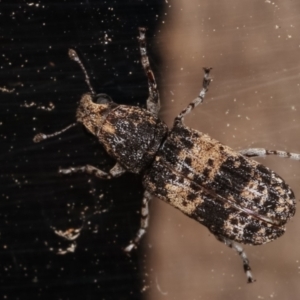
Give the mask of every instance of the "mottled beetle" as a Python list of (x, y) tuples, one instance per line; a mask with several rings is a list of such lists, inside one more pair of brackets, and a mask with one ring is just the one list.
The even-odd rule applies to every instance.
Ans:
[[(144, 193), (141, 212), (141, 226), (135, 237), (124, 250), (129, 253), (138, 243), (146, 231), (148, 224), (148, 203), (152, 196), (158, 197), (182, 211), (186, 215), (205, 225), (216, 238), (238, 252), (242, 259), (248, 282), (254, 282), (246, 253), (238, 243), (260, 245), (275, 240), (285, 232), (285, 223), (295, 214), (295, 201), (293, 191), (280, 177), (268, 168), (248, 157), (271, 155), (300, 159), (300, 154), (254, 148), (237, 152), (206, 135), (183, 125), (183, 119), (193, 109), (203, 101), (211, 81), (209, 74), (211, 69), (204, 68), (203, 86), (197, 98), (192, 102), (175, 118), (173, 126), (170, 130), (158, 117), (160, 106), (159, 95), (154, 75), (150, 67), (146, 49), (145, 28), (139, 28), (139, 40), (142, 65), (147, 76), (149, 87), (149, 96), (147, 100), (147, 109), (131, 106), (115, 104), (107, 94), (96, 94), (91, 86), (87, 73), (75, 50), (69, 50), (69, 57), (79, 64), (85, 75), (85, 79), (91, 91), (83, 95), (76, 113), (77, 122), (82, 123), (92, 134), (96, 136), (109, 155), (116, 159), (116, 164), (108, 173), (90, 165), (60, 169), (59, 173), (68, 174), (79, 172), (86, 172), (94, 175), (101, 179), (110, 179), (121, 175), (126, 172), (141, 174), (143, 178)], [(50, 137), (58, 135), (77, 124), (74, 123), (64, 129), (49, 135), (39, 133), (34, 138), (35, 143)]]

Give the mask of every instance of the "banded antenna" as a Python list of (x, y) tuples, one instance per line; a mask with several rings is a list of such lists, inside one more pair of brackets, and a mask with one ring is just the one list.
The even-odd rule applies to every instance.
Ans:
[(94, 91), (90, 82), (90, 79), (86, 70), (84, 66), (77, 53), (74, 49), (69, 49), (68, 54), (71, 60), (73, 60), (77, 63), (78, 63), (83, 72), (85, 77), (85, 81), (87, 84), (89, 88), (92, 95), (95, 95), (95, 91)]
[[(78, 63), (80, 67), (83, 72), (85, 77), (85, 81), (87, 84), (89, 88), (92, 95), (95, 95), (95, 92), (91, 85), (89, 77), (87, 72), (84, 66), (77, 53), (74, 49), (69, 49), (68, 54), (70, 58), (71, 59), (77, 63)], [(73, 123), (64, 128), (51, 134), (47, 134), (41, 133), (36, 134), (33, 139), (34, 142), (37, 143), (41, 142), (43, 140), (57, 136), (63, 133), (73, 127), (77, 125), (77, 123)]]

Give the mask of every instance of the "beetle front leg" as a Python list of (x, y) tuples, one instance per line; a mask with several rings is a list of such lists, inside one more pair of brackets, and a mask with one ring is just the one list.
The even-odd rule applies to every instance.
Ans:
[(255, 280), (252, 275), (251, 268), (249, 262), (249, 260), (243, 248), (237, 243), (231, 240), (220, 235), (215, 235), (216, 238), (221, 242), (222, 242), (229, 247), (235, 250), (240, 256), (242, 258), (244, 271), (246, 274), (247, 278), (247, 282), (250, 283), (255, 282)]
[(105, 172), (93, 166), (89, 165), (82, 166), (80, 167), (72, 167), (65, 169), (59, 169), (59, 173), (62, 174), (71, 174), (81, 172), (83, 172), (94, 175), (99, 178), (102, 179), (109, 179), (113, 178), (118, 177), (125, 173), (127, 171), (118, 163), (116, 163), (115, 166), (110, 169), (109, 172)]
[(140, 26), (139, 30), (139, 34), (140, 34), (138, 38), (140, 46), (141, 62), (146, 75), (148, 79), (149, 95), (149, 96), (146, 103), (147, 103), (147, 110), (148, 110), (156, 116), (157, 116), (160, 109), (160, 99), (158, 90), (157, 85), (154, 74), (150, 66), (149, 59), (147, 54), (146, 41), (145, 35), (146, 29)]
[(141, 212), (141, 224), (139, 229), (134, 239), (130, 241), (129, 245), (123, 250), (128, 253), (134, 248), (136, 248), (140, 240), (146, 232), (147, 226), (148, 228), (149, 218), (149, 202), (151, 199), (151, 194), (147, 191), (145, 191), (143, 197)]

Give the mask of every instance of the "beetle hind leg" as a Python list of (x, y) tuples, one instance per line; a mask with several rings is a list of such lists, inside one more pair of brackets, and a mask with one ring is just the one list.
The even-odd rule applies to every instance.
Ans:
[(293, 153), (285, 151), (279, 150), (269, 150), (262, 148), (251, 148), (242, 150), (238, 151), (245, 156), (250, 157), (264, 157), (268, 155), (274, 155), (283, 158), (288, 158), (296, 160), (300, 160), (300, 154), (298, 153)]
[(138, 244), (140, 240), (146, 232), (147, 227), (148, 229), (149, 217), (149, 202), (151, 199), (151, 194), (147, 191), (145, 191), (144, 194), (142, 203), (141, 214), (141, 224), (139, 229), (134, 239), (130, 241), (130, 242), (126, 248), (123, 250), (127, 253), (131, 252), (132, 249), (137, 247)]
[(247, 257), (246, 253), (242, 247), (237, 243), (231, 240), (220, 235), (215, 235), (216, 238), (221, 242), (222, 242), (229, 247), (233, 249), (238, 253), (241, 258), (243, 262), (243, 267), (247, 277), (247, 282), (250, 283), (255, 282), (255, 278), (254, 280), (253, 277), (250, 266), (248, 257)]

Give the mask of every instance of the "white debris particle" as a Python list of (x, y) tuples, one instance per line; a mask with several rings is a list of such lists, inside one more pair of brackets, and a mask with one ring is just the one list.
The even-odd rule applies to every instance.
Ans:
[(59, 249), (57, 253), (57, 254), (62, 255), (64, 255), (68, 253), (72, 253), (75, 252), (76, 246), (77, 246), (76, 243), (72, 243), (68, 248), (64, 249)]
[(72, 228), (65, 230), (67, 231), (57, 230), (55, 228), (51, 228), (54, 230), (54, 233), (61, 237), (65, 238), (67, 240), (72, 241), (78, 238), (82, 229), (82, 227), (76, 229)]
[(5, 87), (0, 87), (0, 91), (3, 92), (10, 93), (14, 92), (15, 89), (8, 89)]
[(38, 105), (34, 102), (27, 103), (25, 100), (24, 104), (21, 104), (21, 107), (25, 107), (27, 108), (31, 107), (36, 106), (37, 109), (49, 111), (53, 110), (55, 107), (55, 105), (51, 102), (49, 102), (48, 106), (40, 105)]

